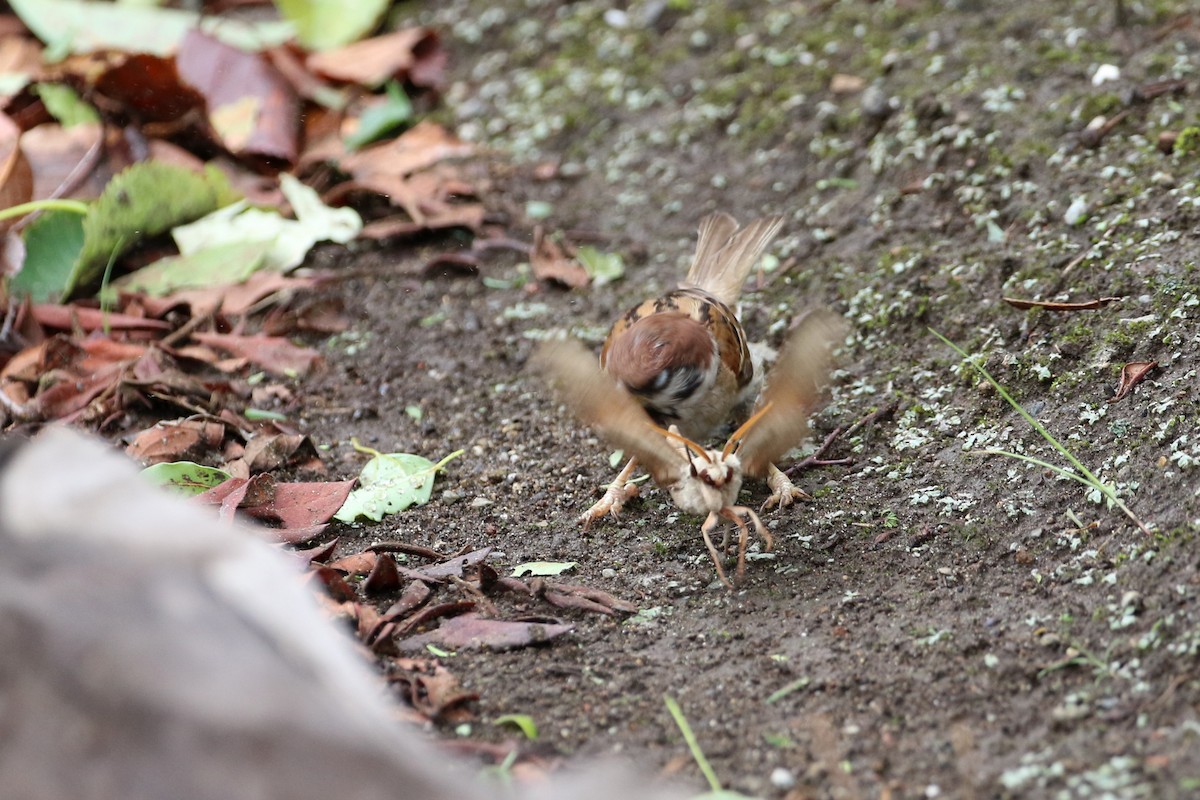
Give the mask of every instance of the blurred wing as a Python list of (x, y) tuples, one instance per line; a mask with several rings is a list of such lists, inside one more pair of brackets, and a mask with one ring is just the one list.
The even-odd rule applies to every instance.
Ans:
[(789, 450), (801, 443), (808, 433), (808, 418), (817, 405), (832, 365), (832, 351), (846, 336), (846, 324), (838, 315), (827, 311), (815, 311), (807, 314), (786, 341), (778, 359), (766, 378), (766, 388), (758, 406), (768, 408), (760, 419), (742, 436), (742, 445), (739, 453), (746, 475), (765, 476), (768, 467)]
[(756, 220), (740, 230), (734, 217), (719, 211), (701, 221), (696, 253), (686, 279), (687, 284), (698, 287), (714, 295), (730, 307), (735, 304), (748, 273), (778, 233), (783, 222), (783, 216), (773, 216)]
[(609, 443), (626, 451), (627, 455), (636, 456), (659, 486), (668, 486), (678, 479), (683, 457), (656, 428), (642, 406), (601, 369), (592, 354), (577, 340), (545, 342), (533, 357), (535, 366), (555, 388), (562, 399), (582, 421), (594, 427)]

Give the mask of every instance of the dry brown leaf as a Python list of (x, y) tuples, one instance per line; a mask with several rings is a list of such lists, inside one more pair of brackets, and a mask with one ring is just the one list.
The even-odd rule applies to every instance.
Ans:
[[(452, 712), (460, 710), (467, 703), (478, 699), (478, 694), (464, 690), (450, 672), (436, 661), (401, 658), (394, 661), (392, 665), (393, 671), (388, 677), (389, 682), (397, 684), (401, 687), (404, 699), (418, 711), (431, 720), (443, 719)], [(457, 717), (449, 721), (464, 721)]]
[(1113, 397), (1109, 398), (1107, 402), (1114, 403), (1122, 399), (1129, 394), (1136, 385), (1152, 370), (1158, 366), (1157, 362), (1129, 362), (1123, 366), (1117, 389)]
[(194, 317), (206, 316), (221, 311), (227, 315), (242, 315), (273, 294), (308, 290), (318, 285), (319, 280), (316, 276), (290, 277), (271, 271), (259, 271), (240, 284), (208, 287), (201, 289), (182, 290), (159, 298), (141, 295), (132, 296), (140, 303), (151, 317), (163, 317), (173, 309), (186, 305)]
[(354, 479), (337, 482), (280, 483), (275, 483), (273, 494), (268, 503), (250, 505), (249, 497), (242, 509), (256, 518), (279, 523), (284, 529), (310, 529), (328, 522), (341, 507), (355, 483)]
[(72, 189), (71, 196), (80, 199), (91, 199), (99, 196), (113, 175), (113, 167), (101, 156), (104, 143), (104, 129), (99, 123), (83, 123), (64, 128), (57, 123), (46, 123), (26, 131), (22, 138), (22, 147), (32, 167), (34, 182), (33, 196), (37, 199), (49, 198), (88, 162), (95, 162), (92, 169), (84, 170), (87, 177)]
[(406, 587), (400, 598), (387, 609), (384, 615), (385, 619), (397, 619), (407, 615), (427, 602), (432, 594), (432, 591), (424, 581), (412, 579)]
[(375, 144), (356, 152), (336, 159), (340, 168), (361, 182), (380, 175), (393, 175), (406, 176), (452, 158), (462, 158), (473, 155), (475, 146), (460, 139), (445, 128), (426, 119), (394, 139)]
[(581, 288), (587, 286), (589, 279), (586, 269), (575, 260), (566, 256), (562, 247), (544, 235), (544, 232), (540, 226), (535, 229), (533, 249), (531, 253), (530, 262), (534, 276), (539, 280), (556, 282), (569, 288)]
[(185, 420), (177, 422), (163, 422), (136, 434), (125, 450), (126, 454), (145, 465), (184, 460), (196, 461), (206, 453), (219, 448), (225, 436), (225, 426), (221, 423), (202, 420)]
[(356, 84), (374, 90), (389, 79), (408, 80), (416, 86), (430, 87), (440, 82), (445, 56), (436, 32), (429, 28), (414, 27), (363, 40), (341, 47), (310, 55), (307, 60), (308, 69), (318, 75), (341, 82)]
[(275, 374), (291, 377), (306, 375), (322, 361), (320, 354), (309, 348), (300, 347), (281, 337), (211, 333), (194, 333), (193, 338), (202, 344), (217, 348), (263, 368)]
[(394, 559), (390, 554), (382, 554), (377, 557), (374, 566), (363, 583), (363, 588), (367, 595), (388, 593), (398, 590), (402, 583), (400, 574)]
[[(32, 169), (21, 145), (21, 130), (7, 114), (0, 113), (0, 210), (28, 202), (32, 199), (34, 182)], [(11, 220), (4, 223), (5, 228), (11, 224)]]
[(266, 472), (282, 466), (287, 466), (307, 470), (321, 470), (323, 466), (317, 450), (308, 436), (300, 434), (272, 433), (259, 433), (246, 442), (243, 458), (252, 472)]
[(377, 554), (368, 551), (348, 555), (328, 564), (329, 567), (339, 570), (349, 575), (367, 575), (374, 569), (377, 559)]
[(299, 153), (299, 100), (292, 86), (267, 58), (258, 53), (251, 53), (226, 44), (215, 37), (193, 29), (184, 37), (175, 60), (178, 75), (184, 86), (194, 87), (204, 99), (209, 123), (222, 145), (236, 156), (267, 159), (274, 162), (294, 163)]
[(340, 537), (336, 537), (325, 543), (317, 545), (308, 549), (298, 549), (286, 550), (283, 552), (289, 552), (301, 560), (305, 566), (313, 564), (321, 564), (325, 562), (331, 557), (340, 541)]
[(169, 330), (171, 326), (162, 320), (150, 319), (75, 305), (36, 304), (31, 307), (34, 318), (44, 327), (61, 330), (73, 330), (77, 328), (88, 331), (107, 330), (140, 330), (163, 331)]
[(73, 57), (66, 62), (66, 70), (81, 75), (89, 75), (103, 69), (94, 82), (95, 100), (108, 110), (123, 112), (144, 123), (176, 123), (193, 112), (204, 108), (204, 98), (196, 89), (182, 81), (174, 59), (148, 54), (111, 54)]
[(554, 621), (511, 621), (486, 619), (474, 613), (467, 613), (443, 621), (436, 630), (400, 640), (396, 644), (401, 651), (413, 652), (424, 649), (428, 643), (448, 649), (472, 649), (485, 648), (495, 651), (510, 650), (547, 642), (572, 631), (575, 626)]
[(345, 312), (343, 301), (338, 297), (321, 296), (313, 298), (304, 298), (286, 308), (273, 308), (262, 321), (262, 330), (265, 334), (276, 336), (293, 334), (299, 332), (311, 332), (325, 334), (339, 333), (348, 329), (351, 323)]
[(476, 231), (482, 227), (486, 211), (481, 203), (466, 203), (448, 206), (445, 210), (433, 215), (423, 214), (420, 222), (416, 222), (410, 217), (389, 217), (372, 221), (364, 225), (359, 237), (371, 240), (383, 240), (395, 237), (408, 236), (422, 231), (461, 227)]
[(1028, 300), (1016, 298), (1004, 297), (1003, 301), (1018, 309), (1025, 310), (1033, 308), (1042, 308), (1050, 311), (1065, 312), (1088, 310), (1096, 310), (1123, 299), (1119, 297), (1102, 297), (1094, 300), (1081, 302), (1061, 302)]

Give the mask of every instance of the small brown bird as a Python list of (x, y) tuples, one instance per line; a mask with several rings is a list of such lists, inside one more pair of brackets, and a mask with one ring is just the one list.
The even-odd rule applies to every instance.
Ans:
[[(635, 398), (658, 426), (675, 426), (685, 438), (703, 441), (729, 420), (735, 408), (749, 404), (761, 385), (747, 345), (745, 333), (733, 309), (747, 275), (779, 230), (784, 219), (780, 216), (765, 217), (740, 228), (733, 216), (717, 211), (700, 223), (696, 253), (682, 287), (630, 309), (612, 327), (601, 351), (600, 364), (616, 382)], [(599, 501), (580, 517), (585, 527), (606, 514), (617, 516), (626, 501), (637, 494), (637, 485), (629, 481), (637, 465), (636, 456), (627, 463)], [(786, 505), (805, 495), (773, 465), (767, 481), (774, 492), (766, 505)]]
[(830, 367), (832, 350), (844, 333), (843, 320), (828, 311), (809, 313), (791, 334), (769, 376), (757, 411), (729, 438), (723, 449), (708, 449), (683, 436), (674, 424), (668, 430), (653, 422), (646, 409), (599, 368), (584, 347), (575, 341), (545, 343), (536, 357), (542, 369), (559, 388), (560, 395), (579, 418), (596, 428), (609, 442), (628, 451), (646, 467), (657, 484), (669, 492), (675, 504), (684, 511), (706, 517), (700, 530), (721, 581), (732, 588), (709, 534), (726, 519), (739, 529), (738, 576), (744, 574), (748, 527), (743, 517), (747, 518), (770, 550), (773, 539), (752, 509), (736, 504), (744, 476), (769, 477), (776, 458), (803, 440), (808, 431), (807, 420), (818, 401)]

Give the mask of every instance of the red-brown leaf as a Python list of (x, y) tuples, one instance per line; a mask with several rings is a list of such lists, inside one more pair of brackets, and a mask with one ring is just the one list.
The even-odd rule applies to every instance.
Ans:
[(291, 377), (305, 375), (322, 361), (320, 354), (309, 348), (300, 347), (281, 337), (211, 333), (194, 333), (192, 338), (201, 343), (216, 348), (261, 367), (275, 374)]
[(381, 85), (389, 79), (410, 80), (414, 85), (427, 87), (434, 86), (440, 81), (445, 62), (445, 55), (436, 32), (428, 28), (417, 27), (404, 29), (312, 55), (308, 58), (308, 66), (314, 73), (340, 82), (356, 84), (372, 89)]
[(496, 651), (515, 649), (547, 642), (572, 631), (573, 625), (554, 622), (521, 622), (486, 619), (473, 612), (444, 620), (437, 629), (428, 633), (409, 637), (396, 643), (400, 650), (410, 652), (421, 650), (427, 643), (448, 649), (471, 649), (486, 648)]
[(396, 591), (401, 586), (401, 577), (394, 558), (386, 553), (377, 557), (374, 567), (369, 574), (363, 584), (364, 591), (369, 595), (386, 593)]
[(1113, 397), (1109, 398), (1107, 402), (1114, 403), (1120, 400), (1130, 393), (1135, 386), (1152, 370), (1158, 366), (1157, 362), (1129, 362), (1123, 366), (1117, 389)]
[(292, 86), (267, 58), (258, 53), (250, 53), (229, 45), (210, 35), (192, 29), (183, 39), (176, 60), (179, 76), (188, 85), (196, 88), (206, 101), (208, 119), (222, 144), (233, 154), (293, 163), (298, 156), (299, 100)]
[(590, 280), (587, 271), (575, 260), (566, 256), (561, 246), (544, 235), (544, 232), (540, 226), (535, 230), (533, 250), (530, 259), (534, 276), (539, 280), (556, 282), (569, 288), (581, 288), (587, 286)]

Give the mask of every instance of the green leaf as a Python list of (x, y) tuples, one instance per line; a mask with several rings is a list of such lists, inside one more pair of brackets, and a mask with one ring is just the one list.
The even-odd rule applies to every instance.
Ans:
[(359, 474), (359, 487), (352, 491), (334, 518), (343, 522), (352, 522), (361, 517), (378, 522), (387, 514), (392, 514), (428, 502), (431, 496), (436, 473), (465, 451), (458, 450), (437, 463), (418, 455), (403, 453), (383, 454), (354, 442), (355, 449), (375, 455)]
[(107, 294), (115, 294), (115, 290), (144, 293), (153, 296), (165, 296), (177, 290), (236, 284), (245, 280), (263, 265), (267, 254), (273, 245), (269, 242), (249, 242), (219, 245), (187, 255), (165, 257), (113, 281)]
[(505, 714), (496, 718), (492, 723), (498, 726), (508, 724), (512, 725), (520, 729), (524, 736), (530, 741), (534, 741), (538, 738), (539, 732), (536, 724), (530, 715), (522, 714)]
[(367, 108), (359, 118), (357, 129), (350, 135), (346, 137), (345, 144), (348, 150), (354, 151), (393, 132), (413, 119), (413, 108), (411, 102), (399, 84), (393, 80), (388, 83), (386, 88), (387, 98), (385, 102)]
[(557, 562), (537, 561), (524, 563), (515, 567), (512, 573), (512, 577), (521, 577), (525, 575), (540, 576), (556, 576), (577, 566), (577, 562)]
[(85, 101), (69, 85), (52, 83), (39, 83), (32, 88), (32, 92), (40, 97), (48, 112), (65, 128), (80, 124), (100, 122), (100, 118), (94, 107)]
[(777, 690), (767, 697), (765, 702), (768, 704), (773, 704), (793, 693), (801, 690), (807, 687), (811, 682), (808, 677), (803, 677), (789, 683)]
[(38, 217), (23, 232), (26, 251), (24, 265), (10, 283), (11, 293), (17, 297), (28, 297), (35, 302), (56, 302), (62, 297), (84, 242), (83, 215), (64, 211), (50, 211)]
[(195, 220), (236, 200), (236, 195), (223, 174), (216, 167), (207, 167), (203, 175), (182, 167), (151, 161), (133, 165), (120, 173), (109, 182), (101, 196), (91, 205), (83, 222), (84, 244), (64, 292), (64, 298), (77, 289), (92, 285), (99, 279), (109, 261), (142, 241), (166, 232), (177, 225)]
[(625, 269), (623, 261), (619, 254), (602, 252), (591, 246), (583, 246), (578, 249), (576, 256), (579, 261), (592, 280), (593, 286), (600, 286), (617, 280), (623, 277)]
[(273, 421), (280, 422), (285, 421), (289, 418), (286, 414), (274, 411), (251, 408), (248, 408), (243, 411), (243, 416), (250, 421)]
[(323, 50), (351, 43), (375, 29), (392, 0), (275, 0), (276, 6), (282, 16), (294, 24), (300, 43), (309, 49)]
[(362, 221), (357, 212), (349, 208), (331, 208), (322, 203), (316, 192), (289, 174), (280, 174), (280, 185), (296, 216), (295, 220), (285, 218), (276, 211), (252, 208), (244, 201), (223, 207), (192, 223), (175, 227), (171, 233), (182, 255), (192, 255), (219, 245), (262, 243), (270, 244), (262, 268), (285, 272), (299, 266), (317, 241), (328, 240), (343, 244), (352, 240), (362, 228)]
[(179, 461), (156, 464), (143, 470), (141, 475), (152, 483), (172, 489), (181, 494), (191, 496), (202, 493), (230, 479), (231, 475), (225, 471), (187, 461)]
[(31, 31), (45, 43), (52, 56), (46, 60), (55, 60), (71, 53), (80, 54), (106, 50), (112, 50), (168, 56), (174, 53), (185, 35), (192, 29), (201, 29), (232, 45), (248, 50), (258, 50), (285, 43), (295, 34), (291, 23), (277, 21), (253, 22), (213, 16), (203, 19), (194, 12), (165, 8), (142, 7), (84, 0), (10, 0), (9, 5)]

